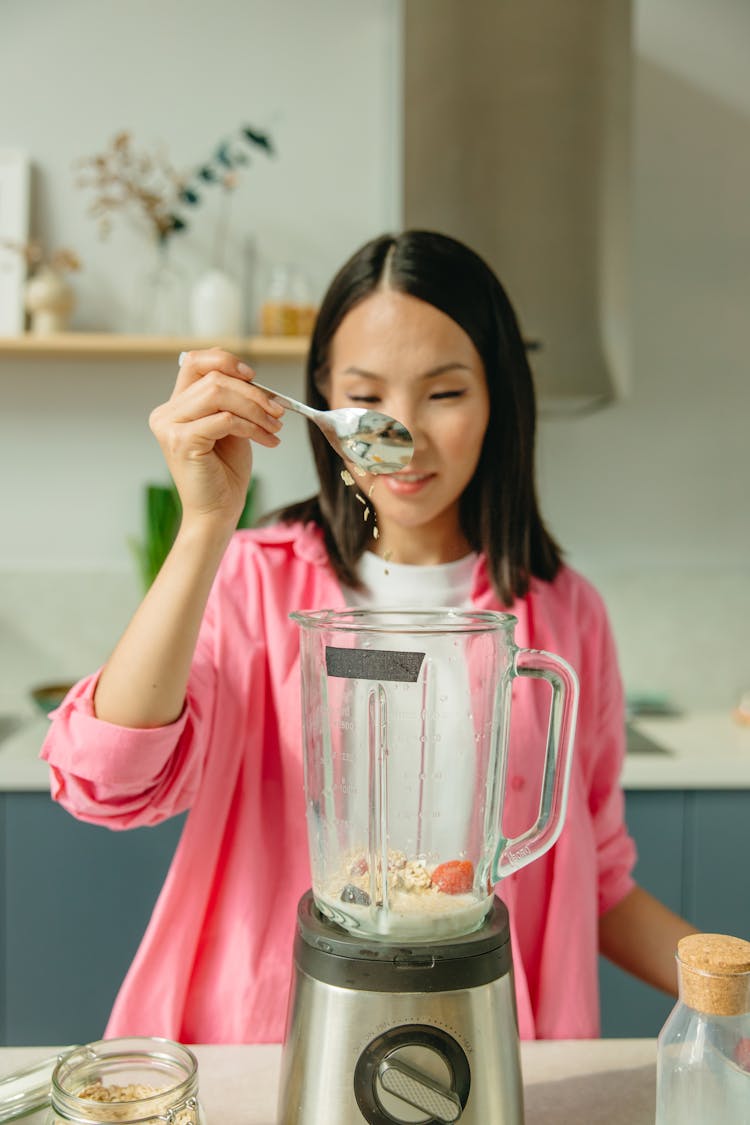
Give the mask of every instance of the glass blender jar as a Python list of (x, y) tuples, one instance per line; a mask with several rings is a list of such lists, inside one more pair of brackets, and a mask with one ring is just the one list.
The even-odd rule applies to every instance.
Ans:
[[(561, 829), (566, 805), (577, 700), (577, 676), (561, 658), (515, 645), (515, 618), (509, 614), (457, 609), (350, 609), (292, 614), (300, 627), (305, 786), (313, 888), (299, 903), (279, 1100), (279, 1125), (411, 1125), (461, 1121), (461, 1125), (523, 1125), (523, 1093), (508, 911), (492, 890), (496, 882), (551, 848)], [(545, 749), (535, 823), (514, 833), (503, 829), (513, 682), (519, 676), (548, 682), (551, 702), (544, 746), (528, 745), (529, 755)]]
[[(318, 910), (345, 929), (381, 941), (433, 942), (479, 929), (492, 904), (494, 883), (543, 854), (557, 840), (564, 818), (577, 704), (577, 675), (558, 655), (520, 648), (513, 642), (516, 619), (510, 614), (458, 609), (352, 609), (292, 614), (301, 629), (302, 704), (304, 719), (306, 800), (313, 894)], [(551, 689), (550, 715), (537, 822), (512, 839), (503, 834), (502, 813), (505, 800), (512, 683), (517, 676), (547, 680)]]

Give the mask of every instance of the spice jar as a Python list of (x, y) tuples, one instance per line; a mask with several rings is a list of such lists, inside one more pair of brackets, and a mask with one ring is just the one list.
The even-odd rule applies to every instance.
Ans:
[(57, 1057), (0, 1080), (0, 1122), (23, 1119), (24, 1125), (86, 1125), (115, 1122), (125, 1125), (206, 1125), (198, 1094), (198, 1065), (195, 1056), (188, 1048), (166, 1039), (134, 1037), (99, 1041), (68, 1050)]
[(679, 999), (658, 1037), (657, 1050), (657, 1102), (656, 1125), (746, 1125), (750, 1120), (750, 942), (729, 936), (714, 934), (694, 934), (680, 940), (677, 952)]
[(311, 334), (316, 314), (316, 308), (312, 300), (309, 282), (305, 274), (299, 267), (290, 264), (277, 266), (272, 271), (267, 294), (260, 311), (260, 329), (262, 334), (268, 336), (304, 336)]

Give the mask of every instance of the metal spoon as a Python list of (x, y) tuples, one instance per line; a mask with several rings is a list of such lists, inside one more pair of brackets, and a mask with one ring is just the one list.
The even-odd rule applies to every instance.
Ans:
[(313, 421), (321, 430), (335, 451), (362, 471), (373, 474), (386, 474), (398, 472), (407, 466), (413, 456), (413, 439), (404, 425), (386, 414), (362, 408), (341, 408), (330, 410), (318, 410), (260, 384), (256, 379), (252, 383), (268, 394), (285, 407)]

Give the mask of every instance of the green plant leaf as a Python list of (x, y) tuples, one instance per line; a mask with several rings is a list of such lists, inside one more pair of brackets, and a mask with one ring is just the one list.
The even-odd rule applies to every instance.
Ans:
[[(180, 525), (182, 510), (178, 492), (174, 485), (147, 484), (145, 488), (144, 507), (145, 534), (142, 542), (130, 536), (127, 541), (136, 563), (144, 590), (148, 590), (162, 566), (173, 544)], [(254, 525), (254, 501), (256, 480), (252, 478), (237, 528), (248, 528)]]
[(270, 137), (266, 134), (253, 129), (247, 126), (243, 126), (242, 132), (246, 139), (257, 146), (263, 148), (268, 154), (274, 154), (274, 149)]
[(256, 479), (252, 477), (244, 506), (237, 525), (238, 528), (249, 528), (253, 526), (254, 522), (254, 503)]

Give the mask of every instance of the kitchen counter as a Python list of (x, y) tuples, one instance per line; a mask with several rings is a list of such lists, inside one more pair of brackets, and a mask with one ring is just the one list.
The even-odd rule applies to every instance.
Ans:
[[(641, 718), (631, 722), (632, 729), (663, 748), (665, 752), (628, 753), (621, 778), (625, 789), (750, 789), (750, 726), (740, 726), (726, 712), (706, 711), (677, 717)], [(36, 711), (19, 709), (9, 712), (5, 709), (9, 732), (3, 737), (2, 715), (0, 715), (0, 791), (39, 791), (49, 789), (48, 768), (38, 755), (48, 727), (48, 720)]]
[(663, 748), (664, 753), (628, 753), (621, 778), (625, 789), (750, 789), (750, 726), (739, 725), (728, 712), (706, 711), (671, 717), (634, 718), (630, 724), (635, 731)]
[[(654, 1040), (611, 1040), (524, 1042), (521, 1046), (525, 1096), (525, 1125), (653, 1125), (655, 1109), (655, 1069), (656, 1047)], [(281, 1049), (274, 1045), (255, 1046), (195, 1046), (199, 1064), (200, 1092), (209, 1125), (274, 1125)], [(5, 1074), (56, 1053), (54, 1048), (0, 1048), (0, 1074)]]

